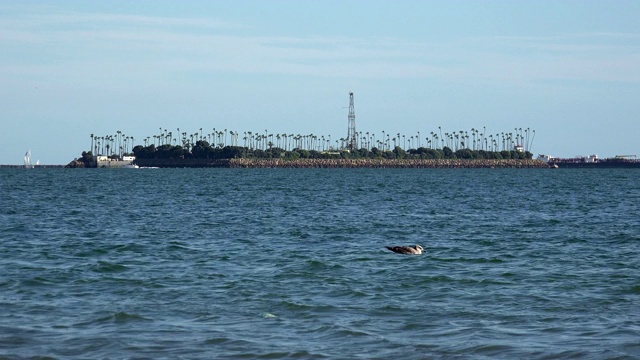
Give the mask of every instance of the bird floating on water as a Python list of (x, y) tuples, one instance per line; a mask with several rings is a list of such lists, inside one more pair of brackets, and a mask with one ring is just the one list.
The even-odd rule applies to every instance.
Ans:
[(423, 250), (424, 250), (422, 246), (418, 245), (414, 245), (416, 246), (384, 246), (388, 249), (394, 252), (402, 254), (407, 254), (418, 255), (422, 254)]

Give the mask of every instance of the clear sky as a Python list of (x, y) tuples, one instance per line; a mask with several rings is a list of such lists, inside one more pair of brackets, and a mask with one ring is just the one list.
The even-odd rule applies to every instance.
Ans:
[(354, 91), (357, 131), (427, 136), (432, 131), (469, 131), (473, 128), (496, 134), (526, 127), (536, 131), (531, 152), (566, 157), (595, 154), (603, 157), (640, 152), (640, 1), (541, 0), (531, 1), (378, 1), (372, 0), (324, 1), (153, 1), (0, 1), (0, 164), (20, 164), (27, 149), (43, 164), (66, 164), (91, 147), (90, 134), (109, 135), (121, 131), (141, 144), (143, 138), (159, 133), (159, 128), (193, 132), (219, 130), (326, 135), (336, 139), (347, 136), (348, 93)]

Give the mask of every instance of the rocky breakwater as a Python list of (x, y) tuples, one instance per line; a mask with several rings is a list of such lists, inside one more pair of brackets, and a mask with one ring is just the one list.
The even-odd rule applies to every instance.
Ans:
[(476, 159), (472, 160), (462, 159), (298, 159), (294, 160), (272, 159), (242, 159), (230, 159), (229, 163), (229, 167), (234, 168), (549, 168), (548, 164), (544, 161), (529, 159), (506, 159), (502, 160), (490, 159)]
[(150, 167), (173, 168), (206, 168), (211, 167), (222, 168), (226, 168), (230, 167), (229, 163), (231, 159), (204, 159), (193, 158), (189, 159), (136, 159), (134, 163), (141, 167)]

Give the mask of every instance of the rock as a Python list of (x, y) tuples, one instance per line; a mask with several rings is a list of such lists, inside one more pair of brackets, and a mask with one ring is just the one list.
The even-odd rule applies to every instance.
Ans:
[(70, 163), (65, 166), (65, 168), (85, 168), (85, 163), (78, 159), (71, 161)]

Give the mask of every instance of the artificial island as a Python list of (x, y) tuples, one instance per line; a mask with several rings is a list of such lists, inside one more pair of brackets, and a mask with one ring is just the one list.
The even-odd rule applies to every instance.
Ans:
[(177, 127), (175, 134), (172, 130), (160, 128), (158, 133), (143, 139), (143, 144), (135, 145), (135, 139), (119, 131), (112, 135), (98, 136), (91, 134), (91, 146), (89, 151), (83, 151), (81, 157), (70, 162), (66, 167), (76, 168), (181, 167), (266, 168), (548, 168), (551, 164), (548, 159), (534, 158), (530, 150), (535, 136), (535, 130), (516, 128), (511, 132), (487, 134), (485, 128), (466, 131), (443, 132), (441, 127), (423, 136), (419, 131), (414, 134), (390, 133), (383, 131), (379, 134), (356, 131), (354, 103), (354, 93), (349, 93), (348, 131), (346, 137), (332, 140), (330, 136), (272, 133), (266, 130), (244, 132), (212, 128), (212, 132), (201, 129), (192, 133), (182, 131)]

